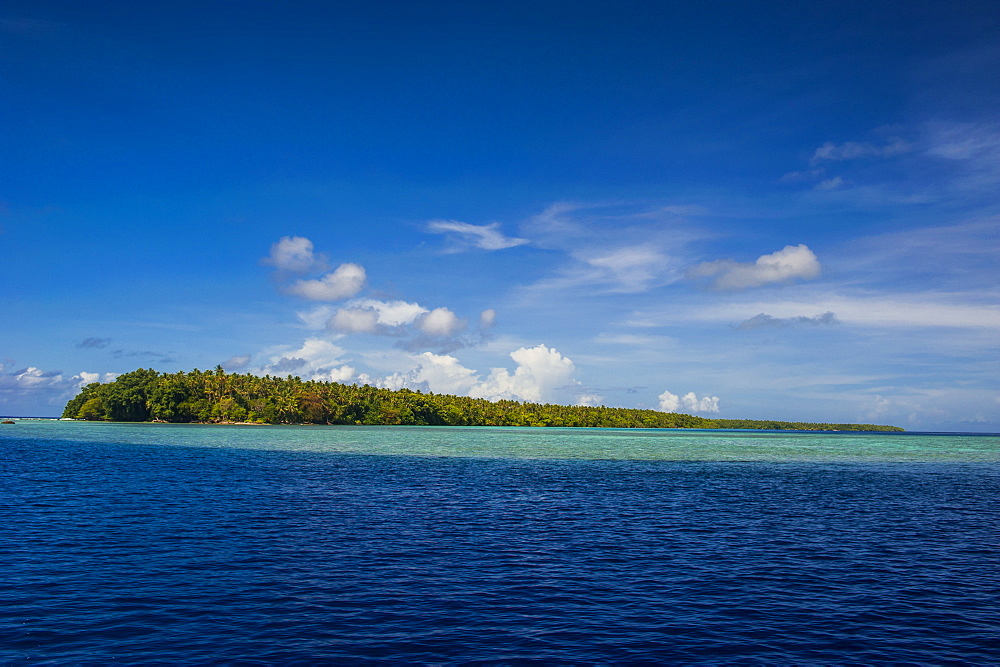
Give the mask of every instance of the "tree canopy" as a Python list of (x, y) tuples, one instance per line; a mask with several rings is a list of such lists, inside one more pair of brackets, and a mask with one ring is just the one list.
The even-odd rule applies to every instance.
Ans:
[(229, 374), (219, 367), (211, 371), (160, 373), (151, 369), (141, 369), (121, 375), (112, 382), (89, 384), (67, 403), (62, 417), (94, 421), (204, 423), (387, 425), (529, 426), (641, 428), (735, 428), (833, 430), (903, 430), (896, 427), (861, 424), (821, 424), (790, 422), (710, 419), (684, 414), (638, 409), (527, 403), (513, 400), (496, 401), (402, 389), (396, 390), (286, 377)]

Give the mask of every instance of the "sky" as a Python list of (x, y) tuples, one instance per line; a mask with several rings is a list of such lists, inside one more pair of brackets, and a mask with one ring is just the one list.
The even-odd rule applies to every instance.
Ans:
[(1, 0), (0, 16), (0, 415), (56, 416), (81, 386), (139, 368), (171, 372), (197, 368), (309, 378), (502, 399), (660, 409), (708, 417), (892, 424), (919, 431), (1000, 432), (1000, 13), (995, 0), (783, 2), (421, 2), (75, 2)]

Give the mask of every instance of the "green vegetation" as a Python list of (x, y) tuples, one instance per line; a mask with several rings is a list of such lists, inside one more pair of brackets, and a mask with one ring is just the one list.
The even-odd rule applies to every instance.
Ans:
[(711, 420), (689, 415), (637, 409), (536, 404), (509, 400), (494, 401), (408, 390), (395, 390), (317, 381), (304, 381), (299, 378), (227, 374), (219, 366), (213, 371), (164, 373), (142, 368), (120, 376), (112, 383), (88, 385), (67, 403), (62, 417), (89, 420), (133, 422), (154, 421), (185, 423), (230, 423), (237, 422), (289, 424), (537, 426), (641, 428), (728, 428), (898, 431), (903, 429), (887, 426), (728, 420)]

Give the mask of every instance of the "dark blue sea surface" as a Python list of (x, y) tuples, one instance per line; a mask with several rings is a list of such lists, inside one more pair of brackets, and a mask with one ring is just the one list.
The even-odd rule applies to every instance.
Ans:
[(311, 663), (600, 663), (627, 662), (735, 663), (1000, 663), (1000, 466), (991, 462), (888, 462), (589, 460), (392, 455), (172, 445), (165, 429), (162, 444), (36, 437), (27, 429), (0, 433), (0, 661), (7, 663)]

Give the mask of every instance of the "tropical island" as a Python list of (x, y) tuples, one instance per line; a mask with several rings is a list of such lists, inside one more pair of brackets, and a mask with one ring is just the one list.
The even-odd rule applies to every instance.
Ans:
[(510, 400), (495, 401), (407, 389), (393, 389), (301, 379), (290, 375), (284, 378), (225, 372), (220, 365), (213, 370), (169, 373), (143, 368), (118, 376), (113, 382), (89, 384), (67, 403), (62, 415), (64, 419), (123, 422), (161, 422), (187, 424), (292, 424), (450, 426), (541, 426), (631, 428), (767, 429), (825, 431), (903, 431), (900, 427), (871, 424), (830, 424), (742, 419), (708, 419), (685, 414), (639, 409), (541, 404)]
[(137, 422), (362, 425), (490, 426), (734, 429), (904, 431), (900, 427), (868, 424), (839, 424), (754, 420), (710, 419), (684, 414), (638, 409), (540, 404), (509, 400), (496, 401), (406, 389), (397, 390), (286, 377), (226, 373), (220, 366), (211, 371), (164, 373), (145, 368), (121, 375), (111, 382), (87, 384), (65, 407), (62, 418), (92, 421)]

